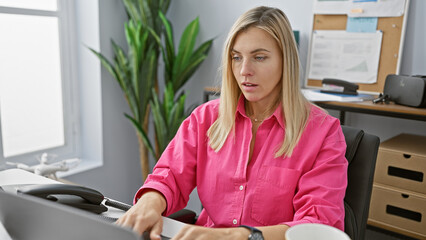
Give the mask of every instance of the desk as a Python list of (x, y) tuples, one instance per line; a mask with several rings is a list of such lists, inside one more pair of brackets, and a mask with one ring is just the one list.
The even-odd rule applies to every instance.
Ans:
[(352, 112), (368, 114), (384, 116), (407, 119), (413, 120), (426, 121), (426, 108), (420, 108), (408, 107), (396, 104), (392, 102), (388, 103), (379, 103), (375, 104), (370, 101), (366, 101), (362, 102), (317, 102), (316, 104), (323, 108), (336, 110), (340, 111), (340, 121), (343, 126), (345, 122), (345, 112)]
[[(384, 116), (407, 119), (413, 120), (426, 121), (426, 108), (417, 108), (398, 105), (392, 102), (388, 103), (379, 103), (375, 104), (370, 101), (366, 101), (362, 102), (315, 102), (315, 104), (323, 108), (328, 109), (337, 110), (341, 113), (339, 117), (342, 125), (344, 125), (345, 121), (345, 112), (352, 112), (368, 114)], [(209, 97), (220, 93), (220, 89), (216, 87), (206, 87), (204, 90), (204, 102), (208, 102)]]
[(203, 98), (203, 102), (206, 102), (210, 100), (210, 96), (217, 95), (221, 94), (220, 93), (220, 88), (216, 87), (205, 87), (204, 89)]

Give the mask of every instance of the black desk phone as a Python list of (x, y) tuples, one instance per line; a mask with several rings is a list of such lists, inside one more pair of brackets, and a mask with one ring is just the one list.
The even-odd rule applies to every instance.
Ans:
[[(117, 208), (126, 211), (132, 206), (104, 197), (99, 191), (85, 187), (76, 185), (62, 184), (35, 184), (33, 185), (28, 185), (20, 187), (17, 190), (18, 193), (31, 195), (74, 207), (95, 213), (99, 214), (108, 210), (108, 209), (105, 205)], [(104, 199), (105, 201), (103, 205)]]

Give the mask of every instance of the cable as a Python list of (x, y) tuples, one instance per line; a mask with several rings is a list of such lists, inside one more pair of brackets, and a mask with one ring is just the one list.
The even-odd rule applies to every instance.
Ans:
[(115, 200), (104, 197), (105, 201), (105, 205), (109, 206), (125, 211), (129, 210), (132, 206)]

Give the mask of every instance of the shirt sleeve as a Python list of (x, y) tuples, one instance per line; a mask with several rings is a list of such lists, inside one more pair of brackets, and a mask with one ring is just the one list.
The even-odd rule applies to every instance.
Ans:
[(165, 197), (167, 204), (167, 209), (163, 214), (167, 216), (185, 207), (189, 199), (189, 195), (195, 187), (196, 181), (196, 169), (197, 149), (198, 135), (197, 122), (195, 114), (191, 114), (181, 125), (178, 131), (163, 153), (153, 170), (152, 174), (149, 174), (144, 184), (136, 193), (134, 199), (134, 203), (136, 203), (143, 193), (149, 190), (155, 190), (159, 192)]
[(344, 207), (344, 199), (347, 183), (347, 169), (348, 163), (345, 157), (346, 144), (339, 122), (335, 121), (323, 142), (316, 159), (311, 169), (303, 174), (300, 179), (298, 185), (293, 201), (294, 210), (295, 212), (293, 221), (283, 223), (290, 226), (292, 226), (303, 223), (320, 223), (332, 226), (344, 231), (344, 218), (345, 214)]

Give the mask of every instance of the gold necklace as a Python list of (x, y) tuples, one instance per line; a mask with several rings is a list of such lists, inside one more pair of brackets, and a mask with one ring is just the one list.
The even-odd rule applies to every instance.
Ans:
[(257, 123), (258, 122), (262, 122), (263, 120), (264, 119), (260, 120), (259, 119), (250, 117), (251, 120)]
[(273, 112), (269, 114), (267, 114), (268, 112), (275, 111), (276, 108), (278, 104), (278, 99), (274, 104), (272, 108), (267, 109), (260, 115), (262, 118), (257, 117), (253, 117), (253, 113), (248, 114), (249, 111), (246, 111), (247, 115), (250, 119), (256, 123), (263, 122), (267, 116), (272, 115)]
[(255, 117), (252, 115), (248, 117), (253, 121), (257, 123), (261, 122), (266, 118), (264, 117), (269, 115), (265, 114), (271, 110), (268, 109), (260, 115), (261, 117), (262, 118), (256, 117)]

